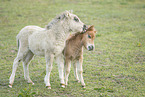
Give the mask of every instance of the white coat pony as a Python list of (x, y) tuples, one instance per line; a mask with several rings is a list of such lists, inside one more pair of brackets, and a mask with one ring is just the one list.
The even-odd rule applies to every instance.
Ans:
[(65, 42), (70, 32), (82, 32), (86, 27), (75, 14), (70, 13), (72, 12), (66, 11), (61, 14), (57, 16), (44, 28), (41, 28), (37, 26), (27, 26), (22, 29), (17, 36), (18, 46), (19, 48), (17, 56), (14, 61), (13, 64), (13, 68), (12, 73), (9, 80), (9, 87), (12, 87), (13, 84), (16, 71), (17, 68), (21, 61), (23, 62), (24, 72), (24, 78), (30, 83), (34, 84), (30, 78), (29, 75), (29, 63), (33, 57), (34, 55), (43, 56), (45, 57), (46, 61), (46, 75), (44, 79), (45, 84), (48, 89), (51, 89), (50, 80), (50, 75), (54, 58), (56, 58), (56, 63), (58, 64), (60, 81), (61, 81), (61, 87), (65, 87), (64, 76), (63, 71), (64, 65), (62, 52), (65, 46)]

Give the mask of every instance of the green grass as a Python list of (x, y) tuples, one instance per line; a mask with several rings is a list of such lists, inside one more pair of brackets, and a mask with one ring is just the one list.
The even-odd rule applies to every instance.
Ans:
[[(0, 0), (0, 73), (0, 97), (15, 97), (21, 94), (24, 96), (26, 92), (30, 97), (30, 95), (42, 97), (81, 97), (109, 97), (107, 96), (116, 97), (145, 97), (145, 32), (145, 11), (145, 0), (61, 0)], [(60, 87), (60, 81), (59, 81), (57, 65), (54, 63), (53, 68), (51, 75), (51, 81), (52, 89), (50, 90), (46, 89), (44, 84), (45, 68), (45, 58), (36, 56), (30, 64), (30, 76), (36, 85), (32, 86), (27, 84), (23, 76), (23, 67), (21, 63), (18, 67), (13, 88), (8, 88), (9, 79), (12, 69), (12, 65), (13, 61), (16, 56), (17, 52), (16, 36), (23, 27), (29, 25), (35, 25), (43, 27), (58, 14), (66, 10), (72, 10), (78, 15), (83, 22), (89, 25), (93, 24), (98, 31), (95, 41), (95, 51), (89, 52), (85, 50), (84, 55), (84, 62), (83, 66), (84, 72), (83, 74), (86, 85), (86, 89), (83, 89), (80, 84), (75, 82), (75, 79), (73, 73), (73, 67), (69, 77), (69, 83), (68, 87), (64, 89)]]

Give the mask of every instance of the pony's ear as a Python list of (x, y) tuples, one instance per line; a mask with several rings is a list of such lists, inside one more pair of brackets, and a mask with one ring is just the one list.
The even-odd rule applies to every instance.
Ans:
[(90, 29), (93, 29), (94, 27), (94, 25), (92, 25), (91, 24)]
[(70, 17), (70, 12), (69, 11), (65, 11), (64, 16), (65, 17), (67, 18)]
[(70, 13), (73, 13), (73, 10), (69, 10)]
[(93, 31), (94, 29), (94, 25), (92, 25), (86, 30), (89, 31)]

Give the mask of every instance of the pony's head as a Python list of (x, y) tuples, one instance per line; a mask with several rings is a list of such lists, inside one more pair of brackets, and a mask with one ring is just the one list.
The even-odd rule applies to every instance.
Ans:
[(66, 16), (66, 20), (68, 23), (69, 29), (73, 32), (82, 32), (86, 30), (86, 25), (84, 25), (84, 24), (79, 18), (77, 15), (70, 13), (72, 12), (66, 11), (65, 16)]
[(78, 16), (74, 14), (70, 11), (66, 11), (64, 12), (59, 15), (54, 19), (46, 26), (48, 30), (50, 28), (52, 27), (50, 26), (56, 25), (54, 24), (60, 23), (61, 27), (62, 25), (65, 30), (67, 29), (68, 31), (65, 33), (70, 33), (70, 31), (73, 32), (81, 32), (85, 31), (87, 27), (86, 28), (86, 24), (85, 26), (83, 22), (81, 22), (81, 21), (78, 17)]
[(93, 25), (89, 27), (83, 35), (82, 42), (85, 48), (89, 51), (94, 50), (95, 46), (94, 47), (94, 42), (96, 31)]

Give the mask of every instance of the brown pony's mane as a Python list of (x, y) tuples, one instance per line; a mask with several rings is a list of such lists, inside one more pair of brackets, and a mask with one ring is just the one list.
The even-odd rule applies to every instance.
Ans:
[(68, 41), (70, 41), (75, 40), (80, 34), (81, 39), (82, 37), (82, 36), (84, 33), (77, 32), (77, 33), (70, 35), (70, 37), (66, 40)]

